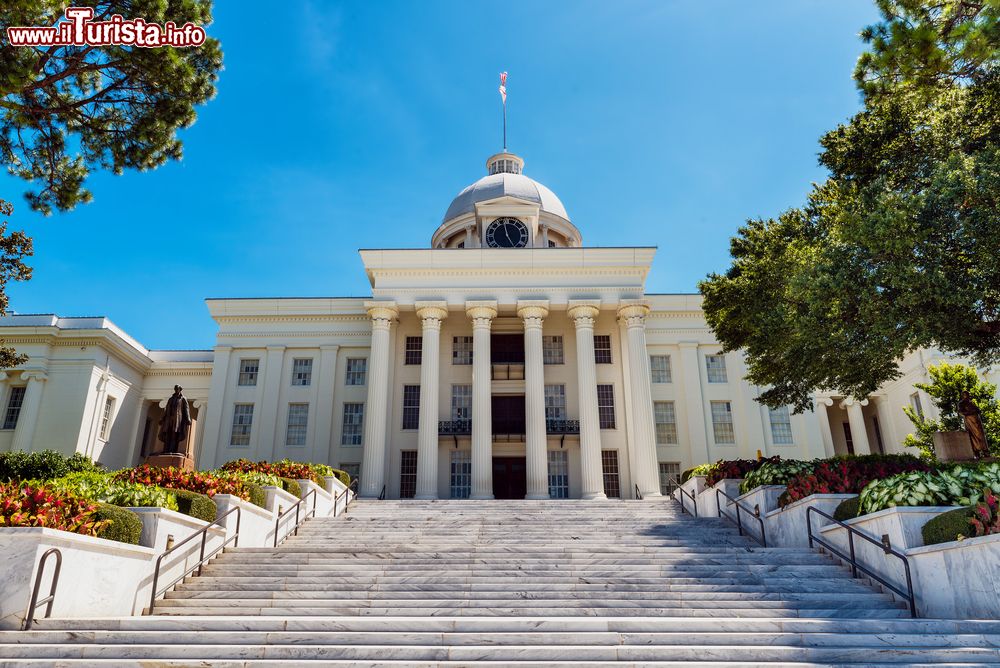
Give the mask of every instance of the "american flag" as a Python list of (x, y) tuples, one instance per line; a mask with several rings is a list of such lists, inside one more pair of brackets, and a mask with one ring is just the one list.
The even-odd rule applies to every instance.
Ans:
[(507, 72), (502, 72), (500, 75), (500, 82), (499, 91), (501, 95), (503, 103), (505, 106), (507, 94), (506, 89)]

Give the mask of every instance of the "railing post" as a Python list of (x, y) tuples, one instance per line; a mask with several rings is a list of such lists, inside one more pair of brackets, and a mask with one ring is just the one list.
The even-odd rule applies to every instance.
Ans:
[(738, 531), (740, 536), (743, 536), (743, 531), (741, 517), (741, 508), (739, 504), (740, 503), (736, 503), (736, 508)]
[(855, 552), (854, 537), (854, 533), (850, 530), (848, 531), (849, 539), (850, 553), (852, 569), (852, 574), (854, 578), (858, 578), (858, 572)]
[(202, 534), (199, 557), (198, 575), (200, 576), (202, 573), (202, 563), (204, 560), (204, 556), (205, 548), (207, 537), (207, 531), (204, 531)]

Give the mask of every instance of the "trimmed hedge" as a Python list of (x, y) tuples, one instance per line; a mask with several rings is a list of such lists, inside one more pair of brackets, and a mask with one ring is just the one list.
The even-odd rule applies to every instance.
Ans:
[(290, 478), (281, 477), (282, 488), (286, 491), (298, 498), (302, 498), (302, 491), (301, 486), (298, 481)]
[(342, 470), (336, 469), (332, 469), (333, 475), (337, 477), (341, 483), (342, 483), (346, 486), (350, 486), (351, 480), (350, 475), (346, 472)]
[(250, 497), (249, 501), (256, 506), (263, 508), (266, 506), (266, 493), (263, 487), (252, 483), (246, 483), (246, 487), (249, 493)]
[(217, 513), (217, 507), (215, 503), (212, 499), (205, 495), (185, 490), (172, 489), (171, 491), (175, 494), (179, 510), (182, 513), (207, 522), (212, 522), (216, 519)]
[(96, 520), (106, 520), (110, 522), (96, 533), (97, 537), (135, 545), (139, 544), (142, 530), (142, 521), (136, 513), (125, 508), (104, 503), (100, 503), (95, 514)]
[(860, 510), (860, 497), (857, 496), (850, 499), (845, 500), (840, 504), (838, 506), (833, 514), (834, 518), (840, 521), (845, 521), (859, 516)]
[(946, 512), (931, 519), (922, 527), (922, 534), (925, 545), (931, 545), (958, 540), (960, 536), (965, 537), (974, 535), (974, 531), (970, 524), (970, 520), (974, 515), (974, 508), (968, 507)]
[(705, 463), (691, 468), (684, 471), (681, 476), (680, 483), (682, 484), (692, 477), (697, 476), (707, 476), (711, 471), (714, 464)]

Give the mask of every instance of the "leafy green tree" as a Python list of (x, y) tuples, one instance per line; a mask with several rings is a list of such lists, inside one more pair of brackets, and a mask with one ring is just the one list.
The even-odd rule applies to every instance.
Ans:
[[(65, 211), (92, 199), (84, 184), (91, 170), (106, 169), (120, 175), (125, 169), (150, 170), (182, 155), (182, 144), (176, 130), (190, 126), (196, 119), (195, 107), (213, 97), (222, 56), (218, 40), (208, 39), (199, 47), (136, 48), (125, 46), (0, 47), (0, 159), (11, 173), (32, 184), (25, 196), (33, 209), (48, 214), (54, 209)], [(212, 0), (80, 0), (72, 5), (95, 7), (94, 20), (105, 20), (116, 14), (160, 24), (171, 21), (180, 27), (188, 21), (203, 26), (211, 22)], [(67, 3), (54, 0), (8, 0), (0, 4), (0, 26), (51, 26), (61, 17)]]
[(884, 20), (864, 33), (873, 47), (858, 63), (858, 76), (865, 95), (863, 111), (822, 138), (820, 163), (830, 171), (829, 179), (813, 188), (805, 205), (782, 213), (777, 219), (748, 221), (731, 243), (732, 265), (725, 274), (713, 274), (700, 284), (707, 320), (727, 350), (745, 350), (750, 381), (767, 388), (760, 401), (772, 406), (790, 404), (800, 411), (809, 408), (813, 390), (831, 390), (862, 397), (899, 375), (898, 360), (914, 348), (929, 347), (964, 354), (982, 366), (1000, 361), (1000, 162), (1000, 35), (995, 19), (1000, 0), (981, 3), (978, 11), (963, 2), (911, 0), (879, 3)]
[[(21, 231), (7, 232), (8, 222), (0, 220), (0, 314), (5, 313), (9, 302), (6, 292), (6, 286), (9, 281), (25, 281), (31, 277), (31, 269), (23, 262), (24, 258), (33, 254), (32, 240)], [(26, 356), (19, 354), (12, 348), (5, 346), (0, 340), (0, 369), (9, 369), (17, 366), (27, 360)], [(0, 216), (7, 217), (13, 212), (12, 204), (0, 199)]]
[(939, 431), (955, 431), (964, 429), (964, 417), (957, 412), (962, 391), (968, 391), (971, 398), (980, 409), (985, 433), (992, 452), (1000, 454), (1000, 407), (996, 396), (997, 386), (982, 380), (974, 368), (960, 364), (942, 363), (928, 368), (931, 383), (918, 383), (914, 386), (929, 395), (939, 412), (939, 419), (931, 419), (909, 407), (903, 409), (915, 428), (915, 433), (907, 435), (903, 442), (905, 446), (918, 448), (926, 459), (934, 459), (933, 434)]

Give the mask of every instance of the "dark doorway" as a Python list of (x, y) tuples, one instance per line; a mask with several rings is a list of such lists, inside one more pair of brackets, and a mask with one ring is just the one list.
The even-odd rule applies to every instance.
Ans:
[(492, 399), (492, 433), (497, 436), (508, 437), (520, 437), (526, 433), (525, 397), (521, 395), (494, 395)]
[(491, 349), (491, 360), (492, 364), (524, 364), (525, 360), (524, 341), (524, 334), (492, 334), (490, 343)]
[(493, 457), (493, 491), (495, 499), (523, 499), (526, 494), (526, 459), (522, 457)]

